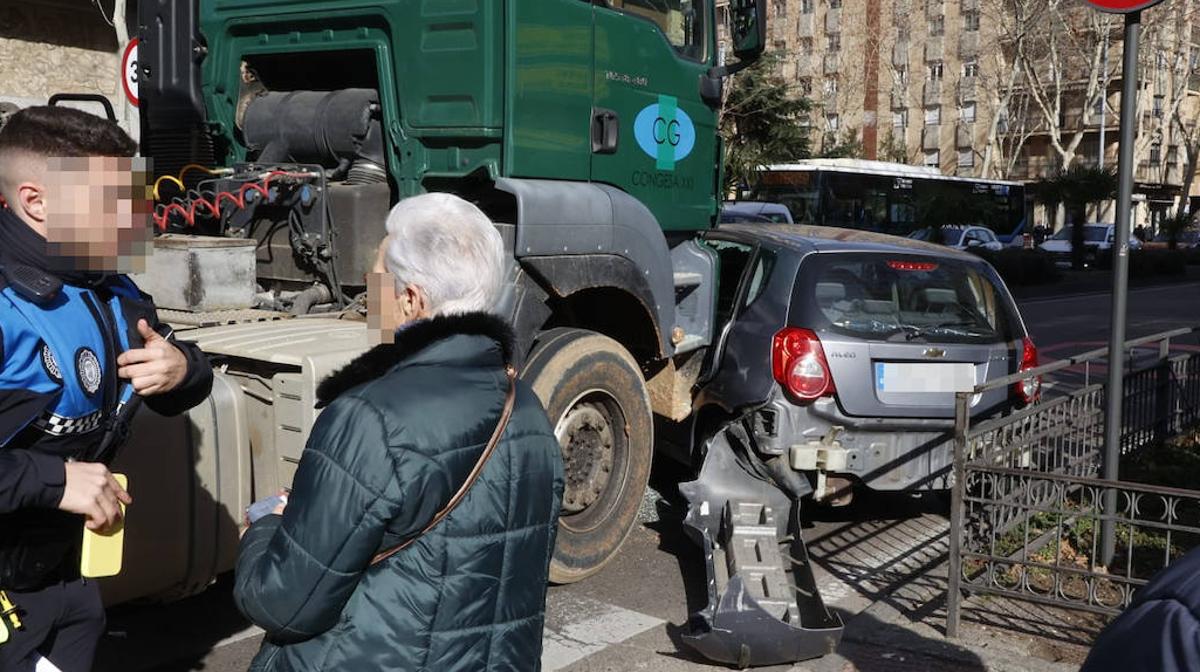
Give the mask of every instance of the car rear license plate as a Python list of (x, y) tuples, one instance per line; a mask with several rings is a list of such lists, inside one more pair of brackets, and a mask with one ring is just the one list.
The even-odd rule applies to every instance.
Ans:
[(973, 390), (976, 383), (975, 376), (975, 365), (971, 363), (893, 363), (875, 362), (875, 384), (878, 392), (895, 393), (951, 393)]

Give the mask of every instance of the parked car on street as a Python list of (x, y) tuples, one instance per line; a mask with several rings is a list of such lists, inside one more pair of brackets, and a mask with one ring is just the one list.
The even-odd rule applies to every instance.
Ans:
[[(994, 268), (975, 255), (915, 240), (833, 227), (726, 225), (706, 235), (706, 242), (720, 257), (716, 344), (700, 378), (693, 455), (704, 455), (701, 442), (734, 427), (764, 464), (781, 457), (786, 471), (806, 476), (817, 500), (840, 500), (854, 483), (880, 490), (944, 489), (949, 486), (956, 393), (1038, 366), (1038, 355), (1012, 297)], [(1014, 385), (972, 398), (971, 413), (986, 417), (1032, 403), (1040, 393), (1040, 379), (1032, 377)]]
[[(941, 238), (940, 244), (952, 248), (962, 250), (982, 249), (994, 251), (1000, 251), (1005, 247), (993, 231), (985, 227), (972, 225), (970, 226), (945, 226), (940, 228)], [(909, 238), (933, 243), (934, 228), (922, 228), (910, 234)]]
[[(1191, 229), (1177, 233), (1176, 249), (1189, 249), (1197, 247), (1200, 243), (1200, 230)], [(1144, 244), (1144, 249), (1168, 249), (1170, 236), (1165, 232), (1161, 232), (1154, 236), (1152, 240)]]
[[(1089, 223), (1084, 225), (1085, 266), (1094, 267), (1101, 255), (1110, 253), (1113, 246), (1115, 225), (1108, 223)], [(1071, 242), (1072, 226), (1066, 225), (1043, 243), (1039, 248), (1053, 256), (1059, 265), (1070, 265), (1072, 246)], [(1131, 234), (1129, 240), (1129, 250), (1138, 250), (1142, 248), (1143, 243)]]
[(722, 222), (726, 215), (749, 216), (761, 217), (775, 223), (793, 224), (792, 214), (784, 204), (772, 202), (748, 201), (726, 201), (722, 207)]

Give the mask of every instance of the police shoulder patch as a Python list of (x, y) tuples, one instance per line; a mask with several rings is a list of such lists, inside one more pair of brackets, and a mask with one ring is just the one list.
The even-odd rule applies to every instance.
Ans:
[(63, 380), (60, 367), (53, 353), (48, 344), (43, 341), (40, 348), (40, 360), (45, 371), (48, 376), (57, 383), (61, 384)]
[(75, 362), (78, 381), (87, 394), (93, 395), (99, 390), (102, 378), (100, 362), (96, 354), (90, 348), (82, 347), (76, 353)]

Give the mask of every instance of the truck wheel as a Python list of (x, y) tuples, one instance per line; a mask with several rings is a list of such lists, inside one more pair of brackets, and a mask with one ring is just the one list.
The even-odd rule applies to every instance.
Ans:
[(573, 583), (596, 573), (613, 558), (632, 529), (649, 479), (653, 445), (653, 425), (648, 394), (638, 363), (616, 340), (583, 329), (559, 328), (545, 332), (537, 340), (523, 374), (544, 405), (563, 452), (565, 485), (556, 545), (550, 565), (550, 580), (555, 583)]

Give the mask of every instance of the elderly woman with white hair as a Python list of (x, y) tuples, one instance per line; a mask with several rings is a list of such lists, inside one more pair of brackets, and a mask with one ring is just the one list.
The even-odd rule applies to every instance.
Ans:
[(370, 328), (382, 342), (319, 385), (317, 406), (324, 407), (300, 461), (287, 503), (254, 523), (244, 535), (236, 570), (235, 600), (244, 614), (267, 632), (251, 670), (535, 670), (539, 668), (545, 593), (563, 486), (560, 450), (538, 399), (511, 371), (513, 339), (507, 324), (489, 312), (500, 295), (505, 257), (500, 234), (480, 209), (453, 195), (427, 194), (402, 201), (391, 212), (368, 289)]

